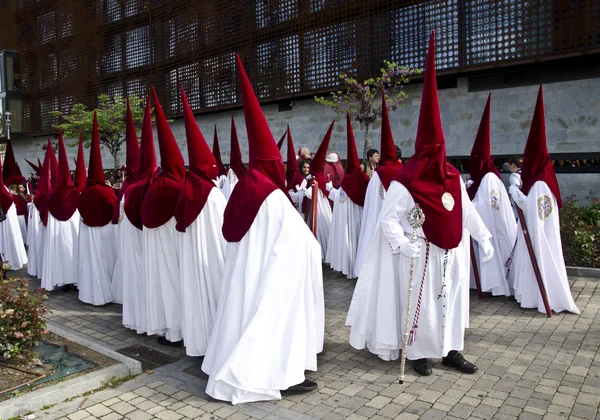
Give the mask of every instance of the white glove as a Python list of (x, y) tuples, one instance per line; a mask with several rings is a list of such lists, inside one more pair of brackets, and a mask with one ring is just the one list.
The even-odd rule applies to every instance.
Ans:
[(419, 257), (420, 245), (416, 242), (412, 243), (405, 237), (400, 246), (393, 251), (393, 254), (398, 254), (400, 253), (405, 256), (409, 258), (414, 257)]
[(509, 188), (509, 193), (513, 200), (521, 209), (525, 208), (527, 200), (527, 195), (523, 194), (519, 187), (515, 184), (511, 184)]
[(333, 187), (333, 185), (331, 181), (327, 183), (326, 184), (326, 189), (327, 191), (331, 191), (331, 190)]
[(465, 187), (466, 185), (466, 189), (467, 188), (471, 187), (474, 183), (474, 181), (472, 179), (468, 179), (466, 182)]
[(483, 263), (491, 260), (494, 254), (494, 249), (492, 245), (490, 240), (485, 240), (479, 244), (481, 247), (484, 254), (484, 255), (482, 259)]

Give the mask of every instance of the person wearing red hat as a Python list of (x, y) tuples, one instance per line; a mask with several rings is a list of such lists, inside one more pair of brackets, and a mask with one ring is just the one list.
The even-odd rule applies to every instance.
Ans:
[[(49, 159), (49, 183), (50, 183), (49, 187), (45, 193), (40, 195), (37, 201), (37, 206), (39, 213), (41, 224), (39, 227), (38, 238), (38, 254), (37, 277), (41, 280), (44, 276), (44, 270), (46, 266), (44, 265), (45, 247), (48, 225), (49, 208), (51, 196), (51, 192), (58, 186), (59, 179), (58, 172), (58, 161), (51, 142), (48, 138), (47, 155)], [(34, 196), (34, 202), (36, 201)]]
[[(474, 373), (478, 367), (466, 360), (459, 352), (464, 346), (464, 335), (469, 319), (469, 258), (470, 236), (477, 240), (483, 249), (486, 261), (493, 256), (490, 235), (469, 199), (459, 172), (446, 161), (445, 143), (439, 107), (436, 82), (434, 33), (431, 33), (414, 155), (393, 178), (384, 200), (376, 231), (370, 246), (355, 289), (348, 316), (353, 320), (350, 332), (350, 344), (357, 349), (367, 348), (385, 361), (399, 358), (404, 334), (408, 337), (407, 353), (401, 356), (412, 360), (415, 371), (421, 375), (432, 375), (429, 358), (442, 358), (443, 364), (455, 368), (464, 373)], [(410, 317), (406, 320), (407, 304), (410, 300)], [(424, 215), (424, 219), (415, 216), (415, 212)]]
[(224, 189), (225, 183), (227, 179), (227, 170), (223, 164), (220, 149), (218, 138), (217, 129), (216, 125), (214, 126), (213, 147), (212, 152), (216, 162), (218, 170), (217, 183), (218, 187), (225, 196)]
[(362, 215), (366, 191), (369, 183), (369, 177), (361, 170), (352, 125), (349, 114), (347, 114), (347, 163), (346, 172), (339, 189), (331, 188), (329, 192), (329, 198), (334, 204), (326, 258), (325, 260), (333, 270), (341, 272), (350, 279), (355, 278), (354, 268)]
[(141, 219), (144, 227), (142, 234), (143, 241), (142, 246), (143, 255), (142, 274), (146, 287), (146, 308), (148, 327), (147, 335), (159, 334), (159, 344), (178, 346), (182, 346), (181, 289), (181, 282), (179, 272), (179, 257), (177, 251), (179, 239), (176, 228), (175, 209), (184, 187), (186, 172), (183, 158), (157, 96), (156, 91), (152, 88), (161, 161), (160, 172), (150, 184), (144, 198), (141, 210)]
[(175, 211), (176, 227), (179, 232), (179, 260), (181, 284), (181, 296), (182, 332), (187, 356), (203, 356), (206, 351), (216, 316), (223, 272), (226, 243), (222, 233), (223, 217), (227, 201), (215, 183), (218, 175), (217, 163), (207, 143), (196, 122), (183, 89), (181, 90), (189, 160), (189, 167), (184, 188)]
[(238, 56), (236, 55), (249, 144), (249, 166), (245, 175), (240, 179), (227, 204), (224, 215), (223, 234), (227, 244), (224, 271), (216, 319), (202, 367), (209, 377), (205, 393), (218, 400), (229, 401), (233, 404), (256, 401), (281, 399), (281, 390), (306, 391), (315, 389), (318, 385), (305, 379), (305, 370), (317, 370), (317, 354), (323, 350), (324, 330), (324, 307), (323, 284), (319, 245), (305, 223), (294, 208), (287, 193), (282, 158), (263, 113)]
[(4, 182), (4, 172), (0, 161), (0, 249), (2, 253), (2, 261), (10, 265), (12, 270), (20, 270), (28, 261), (28, 256), (26, 252), (16, 210), (16, 206)]
[(125, 178), (122, 183), (112, 217), (111, 223), (117, 226), (116, 233), (117, 240), (116, 249), (116, 258), (114, 270), (112, 274), (111, 290), (113, 297), (113, 302), (122, 304), (123, 300), (123, 263), (126, 263), (123, 258), (122, 245), (127, 239), (121, 236), (123, 230), (119, 228), (119, 220), (123, 214), (124, 210), (124, 197), (126, 190), (138, 180), (138, 170), (140, 150), (137, 137), (135, 125), (128, 98), (126, 104), (126, 132), (125, 136), (126, 140), (126, 164), (120, 168), (125, 172)]
[[(546, 291), (551, 310), (557, 312), (568, 311), (576, 314), (580, 313), (572, 297), (563, 256), (560, 231), (559, 209), (563, 206), (559, 186), (549, 155), (547, 144), (544, 109), (543, 90), (540, 86), (532, 122), (524, 153), (522, 171), (522, 187), (512, 184), (509, 191), (516, 204), (522, 209), (537, 262)], [(514, 290), (515, 298), (523, 308), (537, 308), (539, 312), (546, 313), (544, 304), (534, 272), (532, 263), (523, 234), (523, 228), (518, 228), (516, 247), (510, 271), (514, 273)]]
[(80, 135), (78, 147), (78, 156), (76, 162), (75, 161), (76, 167), (74, 181), (74, 185), (76, 189), (80, 192), (86, 187), (87, 181), (86, 168), (84, 155), (83, 138), (81, 131)]
[[(127, 187), (122, 198), (123, 203), (118, 220), (118, 232), (119, 252), (113, 276), (113, 283), (122, 283), (122, 303), (123, 325), (141, 334), (148, 332), (147, 297), (147, 285), (142, 274), (143, 254), (142, 244), (143, 238), (143, 226), (141, 216), (141, 210), (144, 198), (149, 186), (155, 178), (158, 172), (155, 153), (150, 102), (151, 97), (147, 96), (142, 126), (137, 176), (137, 180)], [(129, 136), (132, 136), (132, 119), (127, 123)]]
[[(316, 236), (321, 248), (322, 260), (326, 257), (331, 226), (332, 214), (332, 202), (328, 199), (329, 191), (332, 187), (331, 181), (326, 179), (324, 172), (324, 168), (327, 151), (335, 122), (335, 119), (331, 124), (315, 155), (310, 164), (310, 172), (311, 178), (303, 181), (299, 188), (304, 194), (307, 199), (312, 201), (312, 190), (311, 186), (314, 181), (318, 182), (317, 223), (317, 231)], [(308, 208), (303, 212), (308, 215), (307, 219), (311, 221), (312, 206), (308, 205)], [(308, 203), (307, 200), (304, 200), (305, 207)]]
[[(491, 293), (495, 296), (512, 296), (512, 289), (505, 263), (509, 259), (516, 237), (517, 228), (508, 194), (491, 155), (490, 135), (491, 93), (488, 98), (471, 153), (469, 167), (470, 177), (467, 190), (475, 208), (492, 236), (492, 245), (495, 251), (493, 258), (483, 263), (484, 256), (481, 247), (477, 247), (475, 254), (477, 259), (482, 291)], [(471, 280), (471, 288), (476, 288), (473, 274)]]
[[(98, 306), (111, 302), (113, 298), (111, 285), (116, 259), (116, 226), (111, 223), (112, 217), (117, 201), (117, 197), (111, 187), (106, 184), (102, 164), (96, 112), (94, 112), (88, 174), (85, 188), (82, 189), (79, 206), (81, 221), (79, 235), (79, 249), (78, 280), (79, 298), (82, 302)], [(80, 156), (78, 163), (83, 160)]]
[(7, 144), (3, 166), (3, 171), (4, 185), (8, 187), (15, 184), (17, 188), (16, 194), (11, 196), (14, 202), (20, 229), (22, 236), (22, 241), (27, 245), (27, 211), (26, 186), (27, 182), (21, 171), (19, 166), (16, 161), (11, 141), (9, 140)]
[(232, 115), (231, 122), (231, 140), (230, 161), (230, 165), (226, 180), (225, 181), (222, 190), (226, 198), (229, 199), (237, 183), (246, 172), (246, 168), (242, 161), (242, 157), (234, 119)]
[(337, 152), (330, 152), (327, 156), (325, 160), (324, 173), (327, 179), (331, 180), (332, 187), (336, 189), (340, 187), (342, 183), (344, 176), (344, 169), (339, 156)]
[(59, 157), (58, 162), (58, 179), (56, 184), (46, 196), (48, 213), (44, 244), (44, 251), (41, 287), (50, 292), (57, 286), (63, 285), (68, 287), (78, 282), (79, 243), (80, 214), (78, 208), (80, 197), (80, 193), (73, 185), (62, 133), (59, 131), (58, 138)]
[(361, 227), (356, 255), (354, 270), (356, 276), (360, 276), (360, 269), (363, 263), (367, 249), (371, 242), (376, 228), (376, 223), (378, 219), (382, 204), (391, 181), (394, 176), (402, 166), (402, 162), (399, 159), (397, 148), (394, 143), (385, 95), (382, 92), (382, 117), (381, 140), (380, 150), (381, 154), (378, 166), (371, 176), (365, 197), (365, 201), (361, 223)]

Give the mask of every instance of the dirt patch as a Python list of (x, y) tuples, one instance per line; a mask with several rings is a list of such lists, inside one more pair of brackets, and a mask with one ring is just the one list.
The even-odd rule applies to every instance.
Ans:
[(38, 359), (34, 358), (28, 361), (16, 360), (11, 360), (0, 362), (0, 394), (4, 393), (12, 389), (31, 382), (33, 385), (26, 389), (15, 390), (4, 395), (0, 395), (0, 401), (38, 389), (100, 369), (117, 364), (118, 362), (79, 344), (65, 339), (55, 334), (51, 333), (43, 337), (43, 342), (57, 346), (64, 347), (67, 352), (93, 363), (95, 366), (80, 372), (70, 374), (59, 379), (41, 383), (36, 386), (35, 382), (56, 372), (56, 366), (50, 363), (46, 364)]

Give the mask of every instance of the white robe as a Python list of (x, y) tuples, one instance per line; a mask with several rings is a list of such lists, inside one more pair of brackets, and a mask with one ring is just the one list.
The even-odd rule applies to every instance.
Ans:
[[(507, 269), (504, 264), (509, 259), (516, 239), (517, 227), (507, 191), (501, 179), (495, 173), (488, 173), (483, 177), (473, 200), (473, 204), (485, 225), (492, 235), (492, 245), (495, 251), (492, 259), (486, 262), (482, 261), (484, 255), (481, 248), (474, 244), (475, 253), (481, 281), (481, 288), (483, 292), (490, 292), (495, 296), (512, 296), (512, 284), (509, 280)], [(472, 275), (471, 280), (471, 288), (475, 288), (475, 283)]]
[[(402, 345), (409, 276), (410, 259), (402, 254), (392, 254), (392, 250), (396, 250), (404, 236), (410, 238), (412, 231), (407, 219), (408, 211), (414, 207), (414, 200), (406, 188), (400, 182), (392, 181), (386, 195), (373, 239), (368, 249), (365, 262), (356, 286), (346, 322), (350, 327), (350, 344), (357, 349), (363, 349), (366, 345), (369, 351), (384, 360), (396, 360)], [(462, 203), (455, 203), (463, 206), (463, 237), (458, 247), (447, 251), (447, 262), (445, 284), (443, 288), (443, 268), (446, 251), (430, 243), (427, 271), (424, 280), (416, 342), (407, 347), (407, 359), (414, 360), (424, 358), (442, 358), (451, 350), (461, 351), (464, 346), (464, 331), (469, 325), (469, 268), (470, 260), (469, 245), (470, 235), (480, 242), (488, 240), (491, 236), (477, 213), (462, 184)], [(420, 227), (417, 232), (420, 251), (414, 262), (414, 276), (409, 328), (412, 328), (418, 303), (427, 251), (423, 231)]]
[(330, 189), (329, 198), (334, 204), (330, 233), (328, 244), (327, 253), (325, 261), (330, 264), (332, 269), (343, 273), (350, 279), (357, 277), (354, 271), (355, 259), (361, 226), (361, 219), (364, 208), (354, 203), (341, 187), (338, 189)]
[(354, 267), (354, 275), (360, 277), (360, 269), (363, 263), (369, 246), (371, 242), (376, 229), (378, 219), (386, 192), (382, 185), (381, 181), (377, 172), (374, 172), (369, 182), (366, 193), (360, 228), (359, 238)]
[(43, 256), (41, 287), (46, 290), (51, 291), (57, 286), (69, 284), (76, 284), (78, 281), (78, 276), (79, 250), (78, 241), (80, 225), (80, 215), (77, 209), (68, 221), (60, 221), (53, 217), (51, 213), (48, 214), (48, 221), (45, 233)]
[(112, 303), (123, 304), (123, 268), (122, 264), (124, 263), (122, 256), (122, 243), (124, 239), (121, 236), (120, 221), (122, 220), (124, 213), (124, 203), (125, 197), (123, 196), (119, 204), (119, 222), (115, 227), (115, 238), (116, 242), (114, 246), (116, 251), (114, 268), (111, 277), (111, 291), (113, 299)]
[(31, 276), (37, 276), (39, 270), (41, 273), (41, 267), (38, 268), (38, 258), (40, 234), (40, 226), (42, 226), (39, 211), (33, 203), (28, 203), (28, 215), (29, 219), (28, 222), (27, 239), (28, 247), (27, 252), (28, 256), (27, 273)]
[(81, 222), (79, 233), (79, 251), (78, 280), (79, 298), (82, 302), (98, 306), (114, 301), (111, 289), (111, 284), (116, 260), (117, 248), (117, 243), (116, 226), (109, 222), (107, 225), (99, 227), (90, 227)]
[(142, 234), (142, 248), (143, 254), (142, 277), (145, 282), (146, 293), (147, 335), (166, 335), (167, 340), (174, 342), (182, 340), (181, 293), (181, 285), (179, 267), (179, 256), (177, 251), (180, 233), (175, 230), (176, 222), (173, 216), (169, 221), (160, 227), (151, 229), (144, 227)]
[(230, 170), (229, 168), (227, 177), (225, 180), (223, 184), (222, 191), (225, 196), (228, 201), (234, 189), (234, 188), (238, 181), (238, 179), (235, 173), (231, 168)]
[(270, 194), (262, 204), (250, 228), (241, 241), (227, 244), (224, 273), (216, 321), (202, 368), (209, 376), (206, 393), (216, 399), (237, 403), (281, 399), (280, 391), (303, 382), (305, 370), (317, 370), (317, 354), (323, 350), (324, 330), (324, 306), (323, 281), (319, 246), (313, 235), (283, 193), (278, 190)]
[(216, 317), (224, 264), (226, 242), (222, 233), (223, 215), (227, 202), (218, 188), (213, 188), (209, 194), (206, 204), (194, 222), (186, 228), (186, 232), (179, 235), (180, 276), (181, 280), (181, 311), (183, 323), (182, 330), (187, 356), (201, 356), (205, 354)]
[(16, 207), (13, 203), (6, 213), (6, 219), (0, 223), (0, 251), (3, 255), (2, 257), (3, 261), (11, 266), (11, 270), (20, 270), (28, 261), (28, 257), (25, 249), (16, 211)]
[[(526, 197), (519, 189), (516, 198), (513, 194), (514, 201), (522, 208), (536, 258), (545, 287), (551, 309), (556, 312), (568, 311), (576, 314), (580, 313), (572, 297), (565, 266), (560, 233), (559, 212), (556, 199), (546, 182), (538, 181), (532, 187)], [(542, 314), (546, 312), (523, 234), (522, 226), (517, 229), (518, 234), (517, 245), (511, 269), (515, 274), (514, 290), (516, 299), (523, 308), (537, 308)]]
[(217, 177), (216, 183), (219, 189), (223, 194), (225, 197), (225, 192), (224, 190), (225, 184), (227, 181), (227, 176), (225, 175), (221, 175)]
[[(322, 261), (326, 257), (332, 218), (332, 209), (328, 199), (319, 188), (318, 190), (317, 215), (317, 240), (321, 247), (321, 257)], [(309, 200), (312, 199), (312, 188), (307, 188), (302, 191)], [(308, 221), (309, 225), (312, 217), (312, 204), (308, 212)]]
[(294, 205), (301, 216), (303, 220), (306, 220), (306, 215), (303, 213), (302, 208), (302, 204), (305, 197), (304, 191), (300, 191), (290, 190), (290, 196), (294, 204)]
[(17, 215), (20, 230), (22, 238), (24, 245), (27, 245), (27, 224), (25, 219), (25, 215)]

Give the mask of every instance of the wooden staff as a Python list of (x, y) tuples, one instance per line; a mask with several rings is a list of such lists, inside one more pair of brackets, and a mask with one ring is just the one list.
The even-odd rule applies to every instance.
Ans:
[(546, 290), (544, 285), (539, 267), (533, 248), (530, 236), (528, 230), (522, 209), (518, 205), (514, 204), (517, 210), (519, 220), (522, 228), (523, 234), (528, 251), (539, 288), (542, 297), (548, 319), (552, 316), (552, 312), (550, 306)]
[(317, 236), (317, 222), (318, 206), (319, 190), (318, 186), (318, 182), (315, 180), (312, 186), (312, 194), (311, 209), (312, 213), (311, 218), (311, 229), (316, 238)]
[(476, 285), (477, 295), (478, 293), (478, 299), (481, 300), (483, 299), (483, 293), (482, 293), (480, 277), (477, 261), (474, 248), (473, 240), (471, 237), (470, 242), (470, 252), (473, 272)]

